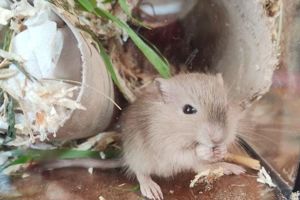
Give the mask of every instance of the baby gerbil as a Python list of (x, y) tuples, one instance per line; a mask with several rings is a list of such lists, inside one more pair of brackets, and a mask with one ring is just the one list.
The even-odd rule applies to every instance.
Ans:
[(196, 73), (185, 74), (177, 75), (169, 79), (156, 78), (151, 85), (145, 88), (141, 95), (123, 113), (121, 119), (121, 129), (123, 149), (123, 155), (121, 160), (116, 161), (86, 160), (86, 162), (76, 160), (58, 161), (49, 166), (54, 168), (72, 166), (107, 168), (114, 167), (122, 167), (126, 168), (128, 174), (135, 175), (140, 185), (141, 194), (150, 199), (163, 199), (163, 195), (159, 185), (152, 180), (151, 176), (169, 177), (183, 171), (193, 171), (198, 172), (210, 168), (215, 168), (222, 167), (225, 174), (239, 174), (244, 172), (243, 167), (221, 161), (226, 153), (226, 146), (235, 139), (235, 130), (238, 120), (239, 110), (228, 101), (226, 89), (221, 74), (211, 75)]

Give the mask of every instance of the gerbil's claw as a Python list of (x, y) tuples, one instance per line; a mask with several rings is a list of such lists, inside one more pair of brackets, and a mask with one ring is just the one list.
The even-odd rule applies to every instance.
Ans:
[(220, 167), (224, 168), (223, 169), (224, 174), (227, 175), (233, 174), (238, 175), (245, 173), (247, 171), (244, 168), (238, 165), (230, 163), (228, 163), (224, 162), (220, 164)]
[(222, 160), (226, 154), (227, 152), (227, 148), (225, 144), (221, 144), (214, 148), (213, 152), (214, 154), (214, 158), (217, 160)]
[(139, 180), (140, 188), (141, 192), (143, 196), (149, 199), (154, 200), (163, 200), (163, 195), (160, 186), (152, 180), (150, 176), (146, 176), (142, 175), (141, 176), (137, 176), (138, 182)]

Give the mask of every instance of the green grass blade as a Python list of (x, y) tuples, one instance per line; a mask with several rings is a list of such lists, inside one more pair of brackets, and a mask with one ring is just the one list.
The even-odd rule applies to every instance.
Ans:
[(99, 157), (100, 157), (98, 152), (94, 151), (84, 150), (86, 151), (78, 150), (72, 150), (66, 149), (68, 150), (57, 150), (58, 156), (57, 158), (60, 159), (68, 159), (83, 158), (87, 158), (94, 157), (92, 158)]
[(95, 1), (87, 0), (77, 0), (78, 2), (86, 11), (93, 12), (93, 11), (96, 6)]
[(165, 78), (169, 78), (170, 76), (170, 71), (168, 63), (163, 59), (148, 45), (125, 23), (108, 12), (104, 10), (98, 8), (94, 8), (94, 13), (99, 16), (104, 16), (112, 21), (122, 29), (124, 29), (135, 44), (143, 53), (150, 62), (160, 74), (161, 76)]
[(83, 28), (84, 27), (80, 27), (81, 29), (82, 30), (86, 32), (91, 36), (94, 41), (94, 45), (95, 43), (97, 50), (98, 48), (99, 53), (102, 58), (105, 65), (113, 81), (120, 90), (121, 92), (122, 90), (122, 88), (120, 86), (120, 82), (118, 80), (117, 76), (110, 58), (108, 54), (107, 54), (105, 49), (101, 43), (96, 36), (92, 32), (88, 30)]
[(112, 79), (118, 88), (122, 91), (121, 87), (120, 89), (120, 84), (117, 78), (116, 72), (115, 71), (113, 65), (109, 56), (106, 52), (105, 49), (101, 43), (99, 41), (98, 46), (99, 48), (99, 52), (101, 56), (102, 57), (107, 69), (108, 70), (110, 74)]
[(98, 152), (94, 151), (84, 150), (64, 149), (43, 150), (32, 149), (28, 149), (23, 152), (23, 155), (30, 156), (31, 156), (32, 160), (37, 161), (41, 160), (54, 159), (67, 159), (82, 158), (95, 157), (99, 157), (99, 156)]
[[(58, 159), (62, 160), (63, 159), (71, 159), (92, 158), (96, 158), (101, 159), (101, 158), (98, 151), (86, 150), (64, 149), (41, 150), (37, 149), (27, 149), (25, 150), (17, 149), (10, 151), (13, 158), (16, 158), (9, 161), (0, 167), (0, 172), (4, 170), (6, 168), (10, 166), (21, 164), (25, 164), (30, 162), (37, 161), (57, 160)], [(104, 152), (106, 156), (107, 160), (108, 159), (119, 157), (121, 153), (120, 150), (112, 147), (108, 147)]]
[(4, 102), (4, 90), (3, 92), (2, 88), (0, 88), (0, 106), (2, 106)]
[(3, 28), (4, 32), (4, 37), (1, 48), (2, 49), (5, 51), (9, 51), (10, 44), (12, 39), (13, 34), (13, 30), (9, 29), (9, 27), (7, 26)]
[(101, 2), (105, 4), (106, 3), (112, 3), (114, 1), (112, 0), (105, 0)]
[(39, 161), (55, 159), (65, 159), (86, 158), (100, 158), (99, 153), (100, 152), (95, 151), (85, 150), (61, 149), (48, 150), (28, 149), (26, 150), (18, 150), (12, 151), (13, 156), (16, 157), (16, 158), (6, 164), (2, 166), (0, 166), (0, 171), (1, 171), (7, 167), (19, 164), (25, 164), (29, 162), (35, 161)]
[(126, 1), (127, 0), (118, 0), (118, 2), (120, 6), (125, 13), (127, 15), (132, 18), (132, 16), (130, 10)]
[(150, 29), (150, 27), (149, 27), (139, 20), (133, 17), (129, 7), (127, 3), (127, 0), (118, 0), (118, 3), (125, 14), (130, 17), (131, 20), (136, 24), (145, 28)]
[(122, 151), (121, 149), (113, 147), (114, 146), (108, 146), (108, 148), (107, 148), (103, 151), (105, 155), (105, 158), (108, 159), (112, 159), (121, 157)]
[(7, 118), (8, 128), (7, 135), (10, 139), (14, 139), (16, 136), (15, 121), (14, 102), (14, 101), (10, 96), (9, 101), (6, 108)]
[(0, 166), (0, 172), (2, 171), (8, 167), (15, 165), (28, 163), (29, 162), (33, 159), (29, 156), (21, 155), (23, 156), (20, 156), (15, 159)]
[[(82, 6), (88, 11), (94, 13), (96, 16), (103, 17), (110, 20), (115, 23), (118, 27), (126, 31), (129, 36), (135, 44), (142, 52), (149, 61), (159, 73), (162, 77), (167, 78), (169, 78), (171, 75), (168, 62), (160, 56), (148, 45), (134, 32), (134, 30), (129, 27), (129, 25), (116, 17), (109, 12), (105, 10), (98, 8), (94, 5), (92, 0), (77, 0), (78, 3)], [(125, 2), (123, 2), (122, 6), (126, 7)], [(125, 11), (128, 12), (130, 11)]]
[(24, 164), (29, 162), (33, 160), (31, 156), (29, 156), (23, 155), (25, 156), (21, 156), (14, 160), (13, 162), (9, 163), (8, 167), (9, 166), (20, 164)]
[(163, 55), (158, 48), (154, 45), (147, 39), (143, 36), (141, 35), (138, 36), (141, 37), (147, 45), (148, 45), (161, 57), (164, 61), (164, 62), (168, 63), (169, 66), (168, 60), (163, 56)]
[(140, 190), (140, 185), (136, 185), (134, 186), (129, 190), (132, 192), (139, 192)]

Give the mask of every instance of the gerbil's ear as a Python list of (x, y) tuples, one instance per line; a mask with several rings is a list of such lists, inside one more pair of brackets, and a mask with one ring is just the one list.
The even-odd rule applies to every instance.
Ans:
[(168, 98), (170, 94), (169, 93), (170, 87), (169, 89), (169, 84), (167, 80), (162, 78), (155, 78), (154, 83), (156, 87), (160, 93), (164, 101), (166, 101)]
[(221, 73), (217, 73), (216, 76), (218, 82), (223, 86), (224, 85), (224, 81)]

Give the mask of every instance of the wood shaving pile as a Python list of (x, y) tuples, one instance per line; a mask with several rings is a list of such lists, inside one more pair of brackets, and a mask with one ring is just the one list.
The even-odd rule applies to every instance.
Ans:
[[(121, 36), (119, 41), (121, 41), (129, 37), (126, 32), (118, 28), (110, 21), (102, 19), (88, 12), (78, 9), (76, 9), (74, 0), (61, 1), (59, 0), (53, 0), (52, 2), (58, 7), (68, 11), (68, 12), (77, 17), (77, 21), (79, 21), (80, 26), (87, 27), (100, 38), (107, 40), (112, 38)], [(111, 12), (115, 16), (123, 21), (127, 21), (128, 17), (122, 10), (116, 2), (118, 1), (108, 1), (96, 0), (96, 4), (98, 8)], [(130, 0), (126, 2), (130, 10), (139, 2), (136, 0)]]
[[(11, 71), (8, 76), (0, 80), (0, 88), (7, 94), (17, 101), (20, 112), (17, 113), (16, 118), (17, 139), (21, 136), (24, 143), (32, 142), (38, 139), (42, 141), (46, 140), (49, 134), (55, 134), (74, 109), (86, 109), (74, 100), (80, 88), (79, 86), (75, 86), (61, 81), (53, 80), (43, 80), (52, 77), (62, 51), (63, 39), (62, 33), (58, 30), (58, 24), (52, 19), (52, 15), (49, 3), (43, 0), (34, 0), (34, 7), (25, 0), (20, 1), (10, 5), (10, 8), (0, 8), (6, 12), (0, 12), (0, 23), (3, 25), (10, 24), (10, 28), (14, 31), (13, 37), (9, 51), (0, 50), (0, 57), (5, 61), (11, 62), (6, 69)], [(7, 95), (4, 95), (4, 102), (0, 108), (1, 129), (7, 129), (8, 127), (6, 120)], [(15, 146), (22, 145), (15, 140), (9, 144)], [(30, 139), (25, 141), (23, 137), (25, 135)], [(3, 76), (3, 67), (0, 72)]]
[(209, 169), (201, 172), (197, 174), (193, 180), (192, 179), (189, 187), (191, 188), (195, 188), (194, 187), (199, 184), (204, 184), (205, 190), (206, 191), (208, 191), (212, 189), (212, 186), (215, 181), (219, 178), (223, 176), (224, 174), (223, 168), (218, 168), (213, 170)]

